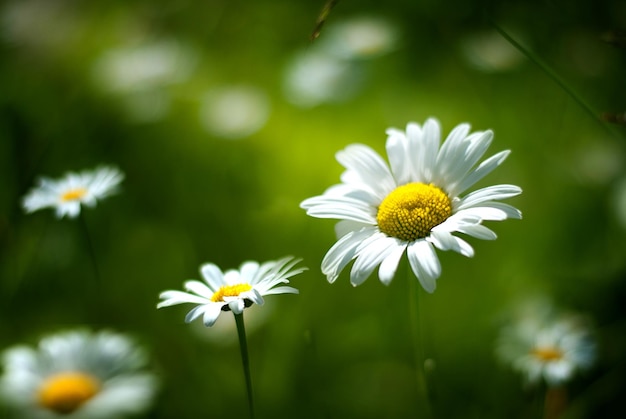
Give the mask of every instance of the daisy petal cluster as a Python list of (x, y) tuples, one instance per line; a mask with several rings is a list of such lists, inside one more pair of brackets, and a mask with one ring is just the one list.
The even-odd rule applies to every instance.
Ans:
[(298, 290), (292, 287), (283, 285), (289, 283), (289, 278), (307, 269), (303, 267), (294, 267), (301, 260), (290, 257), (286, 257), (275, 261), (270, 261), (260, 264), (254, 261), (245, 261), (238, 270), (228, 270), (224, 272), (215, 264), (209, 263), (202, 265), (200, 271), (205, 281), (190, 280), (183, 284), (187, 292), (172, 290), (165, 291), (160, 294), (161, 301), (156, 308), (160, 308), (180, 304), (189, 303), (197, 305), (187, 315), (185, 320), (189, 323), (202, 316), (204, 325), (210, 327), (215, 323), (221, 312), (231, 310), (236, 314), (241, 314), (246, 307), (254, 303), (260, 305), (264, 304), (264, 295), (290, 293), (297, 294)]
[(490, 186), (465, 194), (466, 191), (501, 164), (509, 154), (508, 150), (499, 152), (479, 163), (494, 137), (491, 130), (470, 133), (470, 126), (466, 123), (457, 125), (441, 145), (441, 129), (437, 120), (430, 118), (423, 125), (408, 123), (406, 130), (388, 129), (386, 147), (389, 164), (369, 146), (353, 143), (337, 153), (336, 158), (346, 169), (341, 176), (342, 183), (330, 187), (324, 194), (304, 200), (301, 204), (309, 216), (341, 220), (336, 225), (338, 240), (327, 253), (322, 262), (322, 271), (332, 284), (343, 269), (354, 260), (350, 275), (351, 283), (356, 286), (364, 282), (378, 266), (378, 278), (385, 284), (390, 284), (405, 250), (413, 272), (427, 292), (434, 292), (442, 268), (435, 250), (452, 250), (468, 257), (473, 256), (474, 251), (470, 244), (455, 234), (460, 233), (479, 239), (492, 240), (497, 236), (492, 230), (483, 225), (483, 221), (500, 221), (509, 218), (521, 219), (521, 211), (498, 201), (521, 194), (519, 186), (505, 184)]
[(570, 380), (574, 374), (591, 366), (595, 358), (596, 348), (589, 329), (585, 322), (579, 317), (570, 315), (550, 316), (532, 316), (521, 319), (514, 324), (507, 326), (501, 331), (497, 348), (497, 353), (501, 360), (509, 364), (524, 376), (525, 381), (529, 384), (536, 384), (543, 380), (550, 386), (558, 386)]
[(61, 218), (66, 215), (71, 218), (75, 218), (80, 214), (81, 204), (90, 207), (94, 207), (97, 201), (114, 193), (124, 177), (123, 173), (114, 167), (99, 167), (93, 170), (86, 170), (79, 173), (69, 172), (62, 178), (57, 180), (44, 177), (40, 178), (36, 187), (31, 190), (23, 199), (24, 210), (29, 213), (48, 207), (55, 208), (57, 217)]
[(38, 419), (57, 418), (108, 418), (140, 413), (148, 409), (157, 387), (156, 376), (144, 370), (147, 360), (145, 352), (125, 335), (104, 331), (95, 333), (82, 330), (54, 334), (41, 339), (37, 348), (26, 346), (15, 346), (4, 351), (2, 358), (4, 373), (0, 380), (0, 395), (9, 407), (15, 410), (19, 417)]

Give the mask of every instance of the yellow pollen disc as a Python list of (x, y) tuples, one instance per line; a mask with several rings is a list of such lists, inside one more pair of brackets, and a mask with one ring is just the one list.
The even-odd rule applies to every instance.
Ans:
[(38, 399), (41, 406), (60, 414), (68, 414), (73, 412), (85, 402), (90, 399), (98, 393), (100, 385), (98, 381), (93, 377), (84, 373), (76, 372), (64, 372), (48, 377), (39, 388)]
[(61, 200), (66, 201), (72, 201), (81, 199), (87, 192), (88, 191), (84, 188), (76, 188), (70, 190), (61, 195)]
[(239, 284), (227, 286), (223, 286), (218, 289), (211, 298), (211, 301), (216, 302), (220, 302), (224, 301), (224, 297), (235, 297), (246, 291), (252, 290), (252, 285), (245, 283), (241, 283), (243, 284)]
[(536, 347), (531, 352), (532, 356), (533, 356), (539, 360), (545, 362), (556, 361), (562, 359), (564, 355), (562, 351), (556, 348), (552, 347)]
[(381, 203), (378, 209), (377, 218), (378, 227), (381, 231), (389, 236), (395, 237), (405, 241), (413, 241), (427, 236), (432, 228), (440, 224), (453, 214), (451, 200), (443, 190), (433, 184), (415, 183), (410, 183), (398, 187), (389, 194)]

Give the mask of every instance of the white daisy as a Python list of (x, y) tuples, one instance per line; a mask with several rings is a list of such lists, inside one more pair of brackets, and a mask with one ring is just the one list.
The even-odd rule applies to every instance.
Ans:
[(223, 273), (215, 264), (209, 263), (202, 265), (200, 271), (205, 280), (206, 284), (196, 280), (191, 280), (184, 283), (184, 288), (191, 293), (172, 290), (165, 291), (160, 294), (161, 301), (156, 308), (160, 308), (185, 303), (197, 304), (187, 315), (185, 320), (189, 323), (202, 315), (205, 326), (209, 327), (213, 325), (221, 312), (231, 310), (236, 314), (241, 314), (245, 308), (254, 303), (260, 305), (264, 303), (263, 296), (273, 294), (292, 293), (297, 294), (298, 290), (288, 286), (275, 286), (289, 283), (289, 278), (307, 269), (303, 267), (293, 268), (301, 260), (288, 257), (279, 260), (266, 262), (262, 264), (252, 261), (244, 262), (238, 270), (229, 270)]
[(144, 352), (126, 336), (109, 332), (92, 333), (82, 330), (63, 332), (43, 338), (36, 349), (26, 346), (18, 346), (7, 349), (3, 354), (4, 373), (0, 380), (0, 395), (5, 403), (16, 411), (19, 417), (38, 419), (69, 418), (108, 418), (140, 413), (149, 406), (157, 385), (156, 376), (143, 370), (147, 360)]
[(526, 382), (530, 384), (537, 384), (542, 378), (550, 386), (560, 385), (571, 379), (576, 372), (590, 367), (595, 358), (595, 345), (590, 336), (590, 332), (580, 319), (573, 317), (567, 317), (545, 320), (540, 320), (534, 317), (530, 317), (503, 329), (498, 342), (497, 352), (502, 360), (512, 365), (514, 369), (524, 374)]
[(112, 167), (99, 167), (92, 171), (86, 170), (79, 173), (68, 172), (63, 179), (56, 180), (44, 177), (40, 178), (37, 186), (30, 191), (23, 199), (23, 206), (26, 212), (30, 213), (48, 207), (56, 207), (56, 217), (61, 218), (66, 214), (71, 218), (75, 218), (80, 214), (81, 204), (91, 207), (95, 206), (97, 201), (114, 193), (125, 175), (116, 168)]
[(436, 119), (428, 119), (422, 127), (416, 123), (408, 123), (406, 132), (389, 128), (386, 146), (390, 166), (370, 147), (353, 143), (337, 153), (336, 158), (347, 169), (341, 176), (342, 183), (329, 188), (323, 195), (307, 199), (300, 204), (313, 217), (339, 219), (336, 228), (339, 239), (324, 257), (321, 267), (330, 282), (334, 282), (342, 270), (351, 260), (356, 259), (351, 270), (351, 283), (356, 286), (364, 282), (379, 264), (379, 279), (386, 285), (393, 279), (400, 259), (406, 250), (410, 266), (426, 291), (433, 292), (442, 269), (434, 249), (455, 251), (469, 257), (474, 256), (473, 248), (465, 241), (452, 233), (462, 233), (476, 238), (494, 240), (497, 234), (481, 224), (486, 220), (521, 219), (521, 212), (514, 207), (496, 201), (520, 194), (522, 189), (513, 185), (497, 185), (483, 188), (462, 196), (465, 191), (502, 163), (509, 154), (508, 150), (497, 153), (474, 167), (485, 153), (493, 138), (492, 131), (470, 133), (470, 126), (464, 123), (457, 126), (440, 147), (440, 126)]

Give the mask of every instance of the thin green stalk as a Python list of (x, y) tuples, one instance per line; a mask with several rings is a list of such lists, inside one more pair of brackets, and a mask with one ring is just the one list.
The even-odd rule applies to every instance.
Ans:
[(413, 344), (413, 351), (415, 358), (416, 376), (416, 380), (418, 395), (418, 403), (420, 403), (420, 417), (428, 419), (433, 418), (429, 394), (428, 385), (425, 368), (425, 359), (423, 345), (421, 314), (419, 299), (420, 292), (418, 280), (414, 277), (411, 269), (407, 266), (407, 276), (409, 300), (409, 314), (411, 319)]
[(600, 117), (584, 99), (571, 87), (545, 62), (538, 56), (531, 51), (527, 49), (518, 42), (495, 22), (491, 21), (489, 22), (499, 34), (508, 42), (531, 61), (536, 64), (539, 68), (568, 94), (584, 111), (588, 113), (591, 118), (599, 123), (610, 135), (616, 135), (607, 125), (603, 123)]
[(250, 418), (254, 419), (255, 415), (253, 400), (253, 390), (249, 365), (249, 361), (245, 329), (243, 316), (243, 312), (240, 314), (233, 313), (235, 318), (240, 346), (240, 349), (246, 385), (248, 402), (250, 414)]
[(79, 215), (81, 226), (86, 242), (91, 261), (94, 272), (95, 279), (97, 284), (100, 285), (101, 281), (97, 262), (93, 245), (90, 236), (86, 221), (82, 211), (81, 211)]

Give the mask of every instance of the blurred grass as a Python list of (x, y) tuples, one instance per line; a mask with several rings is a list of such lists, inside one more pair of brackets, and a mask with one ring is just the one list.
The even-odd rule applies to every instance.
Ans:
[[(333, 154), (348, 144), (360, 141), (384, 153), (385, 128), (437, 116), (446, 135), (457, 123), (468, 121), (475, 130), (494, 129), (495, 139), (489, 154), (508, 148), (513, 151), (506, 163), (480, 184), (514, 183), (525, 192), (510, 202), (524, 212), (524, 220), (490, 224), (499, 236), (497, 242), (470, 241), (477, 253), (473, 260), (449, 253), (440, 254), (444, 272), (433, 295), (422, 295), (427, 353), (437, 364), (432, 376), (433, 407), (437, 417), (527, 417), (533, 408), (532, 395), (521, 389), (520, 378), (495, 361), (493, 346), (503, 314), (520, 298), (545, 293), (564, 306), (587, 313), (597, 322), (602, 358), (593, 372), (574, 381), (571, 391), (579, 417), (605, 417), (610, 410), (625, 412), (617, 397), (624, 384), (623, 296), (626, 267), (624, 230), (611, 205), (614, 185), (624, 176), (623, 158), (605, 176), (596, 176), (606, 165), (586, 166), (591, 148), (606, 143), (609, 156), (624, 156), (624, 128), (595, 120), (540, 68), (525, 60), (509, 71), (486, 73), (471, 68), (460, 54), (461, 41), (476, 31), (489, 29), (484, 15), (523, 34), (526, 44), (590, 104), (595, 113), (625, 111), (623, 72), (626, 52), (599, 41), (603, 31), (626, 26), (626, 8), (619, 1), (555, 2), (341, 2), (332, 12), (320, 36), (340, 20), (363, 13), (388, 17), (398, 24), (402, 38), (395, 51), (364, 63), (366, 83), (352, 99), (302, 110), (285, 101), (282, 88), (285, 67), (293, 53), (313, 48), (307, 39), (324, 2), (256, 1), (252, 2), (89, 2), (52, 2), (56, 15), (69, 19), (73, 31), (57, 44), (13, 38), (5, 19), (0, 55), (0, 171), (3, 181), (0, 190), (0, 344), (5, 347), (21, 341), (33, 342), (41, 333), (78, 325), (112, 328), (138, 336), (152, 351), (155, 364), (163, 379), (163, 389), (149, 417), (245, 416), (245, 389), (236, 342), (230, 335), (222, 345), (203, 336), (234, 333), (183, 324), (186, 307), (156, 311), (159, 291), (181, 287), (184, 280), (197, 277), (200, 264), (211, 261), (225, 269), (237, 267), (245, 259), (270, 260), (289, 254), (302, 257), (310, 270), (292, 280), (301, 295), (267, 298), (267, 319), (249, 332), (250, 357), (259, 417), (354, 418), (407, 417), (415, 408), (405, 277), (398, 277), (386, 288), (374, 277), (358, 288), (351, 288), (346, 272), (331, 286), (319, 272), (319, 262), (334, 240), (333, 221), (307, 218), (298, 204), (337, 182), (341, 169)], [(93, 64), (107, 49), (148, 39), (169, 37), (192, 46), (199, 56), (191, 77), (183, 82), (158, 88), (169, 96), (169, 113), (154, 122), (134, 122), (119, 97), (102, 90), (93, 79)], [(115, 164), (127, 174), (121, 193), (84, 212), (105, 284), (97, 302), (90, 298), (93, 274), (78, 220), (55, 220), (50, 210), (24, 215), (18, 204), (39, 174), (54, 177), (102, 163)], [(245, 82), (263, 88), (271, 99), (271, 115), (265, 127), (249, 137), (232, 142), (203, 132), (197, 112), (202, 93), (211, 87)]]

